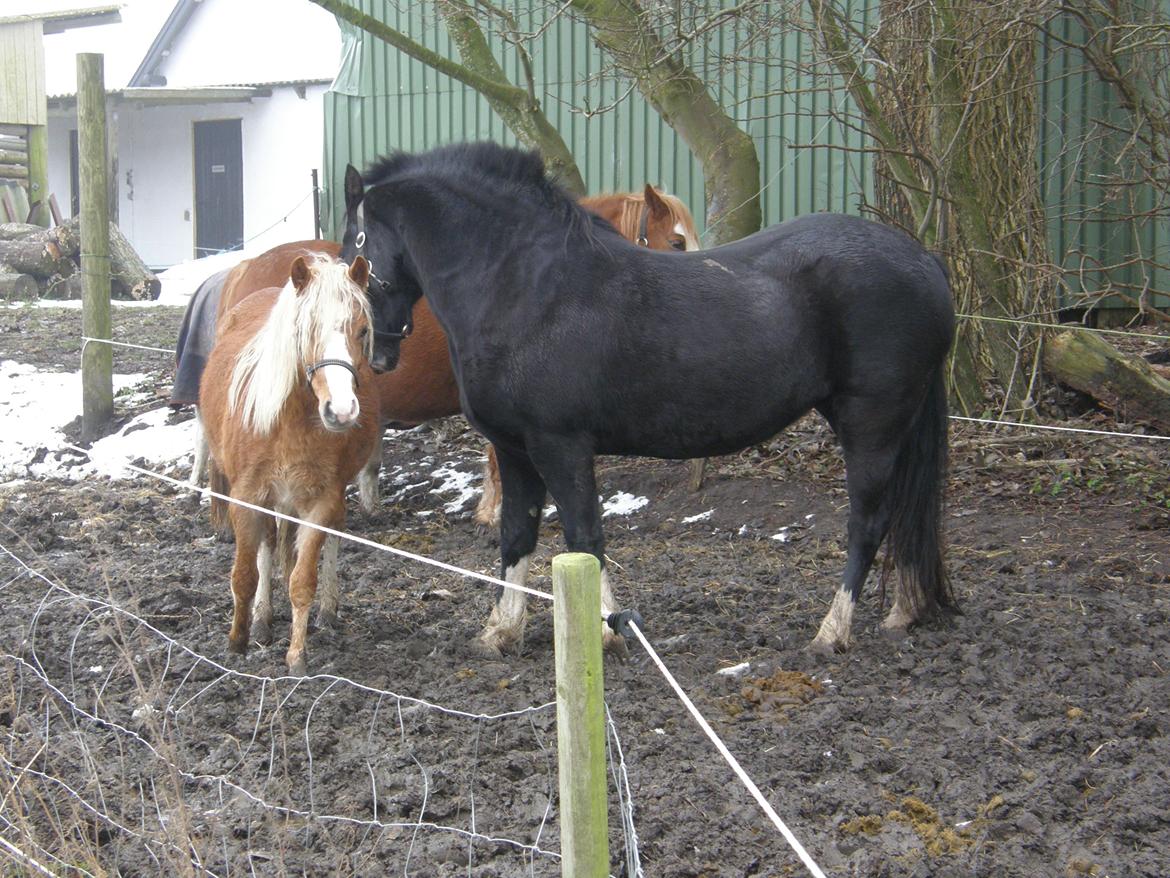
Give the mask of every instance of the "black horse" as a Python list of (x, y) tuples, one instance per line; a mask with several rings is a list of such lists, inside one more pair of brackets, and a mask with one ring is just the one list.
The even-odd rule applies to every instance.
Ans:
[[(425, 295), (446, 333), (464, 413), (497, 449), (504, 493), (500, 540), (504, 579), (524, 582), (547, 490), (557, 504), (569, 550), (592, 553), (604, 563), (604, 542), (593, 463), (596, 454), (640, 455), (679, 459), (730, 453), (769, 438), (813, 407), (828, 419), (841, 443), (850, 503), (847, 562), (842, 585), (811, 646), (823, 652), (848, 648), (853, 608), (886, 533), (900, 579), (885, 627), (897, 632), (953, 603), (941, 556), (941, 509), (948, 448), (943, 364), (953, 336), (954, 312), (947, 278), (941, 264), (905, 233), (846, 215), (818, 214), (794, 219), (728, 245), (691, 254), (661, 254), (634, 246), (583, 210), (545, 175), (539, 155), (479, 142), (384, 158), (362, 177), (350, 167), (346, 180), (347, 226), (341, 258), (364, 254), (372, 263), (387, 311), (405, 318), (417, 297)], [(527, 613), (522, 592), (503, 591), (477, 644), (487, 654), (519, 648)], [(607, 577), (603, 575), (603, 614), (615, 608)], [(606, 647), (622, 649), (622, 639), (607, 631)]]

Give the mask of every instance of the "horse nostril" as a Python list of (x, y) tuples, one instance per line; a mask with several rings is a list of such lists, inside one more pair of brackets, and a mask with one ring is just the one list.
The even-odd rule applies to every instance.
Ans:
[(323, 408), (323, 415), (326, 420), (331, 421), (336, 420), (331, 401), (326, 401)]

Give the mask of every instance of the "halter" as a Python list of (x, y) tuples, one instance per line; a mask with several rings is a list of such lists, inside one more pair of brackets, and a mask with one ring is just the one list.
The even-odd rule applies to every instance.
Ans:
[(306, 367), (306, 381), (310, 383), (315, 372), (327, 366), (339, 366), (348, 370), (353, 377), (355, 388), (359, 386), (358, 372), (352, 363), (344, 360), (336, 359), (323, 359), (312, 364)]
[[(364, 200), (358, 204), (355, 214), (355, 221), (358, 231), (353, 244), (358, 254), (365, 258), (369, 266), (369, 277), (380, 285), (384, 296), (390, 284), (382, 279), (375, 273), (372, 262), (364, 251), (366, 240), (366, 234), (364, 226)], [(373, 329), (374, 338), (383, 338), (400, 341), (410, 336), (412, 332), (412, 322), (405, 323), (399, 332)]]
[(643, 201), (643, 206), (640, 215), (638, 236), (636, 242), (638, 246), (649, 247), (648, 236), (648, 220), (650, 212), (649, 205)]

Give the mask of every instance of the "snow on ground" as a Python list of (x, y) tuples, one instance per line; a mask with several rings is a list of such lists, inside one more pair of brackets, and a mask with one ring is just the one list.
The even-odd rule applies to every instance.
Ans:
[[(187, 470), (195, 436), (194, 420), (169, 425), (170, 408), (164, 404), (133, 419), (117, 433), (92, 444), (88, 457), (69, 450), (64, 428), (81, 415), (81, 372), (38, 371), (35, 367), (4, 358), (0, 363), (0, 484), (17, 480), (54, 477), (78, 480), (95, 474), (118, 478), (139, 478), (124, 466), (133, 462), (154, 471)], [(429, 456), (417, 462), (415, 470), (393, 472), (391, 480), (400, 494), (441, 479), (431, 491), (447, 500), (445, 511), (449, 514), (469, 509), (469, 504), (481, 492), (479, 471), (460, 470), (455, 462), (446, 462), (437, 469)], [(256, 253), (241, 251), (185, 262), (159, 274), (163, 287), (159, 298), (152, 302), (114, 301), (114, 308), (137, 308), (164, 305), (183, 307), (201, 283), (212, 274)], [(134, 399), (135, 392), (151, 394), (147, 375), (114, 375), (115, 408)], [(649, 499), (618, 491), (610, 499), (601, 498), (604, 517), (629, 515), (648, 505)], [(80, 301), (38, 301), (34, 307), (81, 308)], [(687, 521), (709, 518), (713, 510)], [(10, 307), (30, 307), (21, 303)]]
[(157, 275), (161, 283), (161, 293), (154, 304), (185, 307), (190, 297), (204, 280), (216, 272), (233, 267), (241, 260), (259, 255), (259, 251), (242, 250), (223, 253), (181, 263), (171, 267)]
[[(116, 434), (104, 438), (93, 445), (88, 463), (79, 455), (68, 450), (64, 427), (80, 415), (82, 397), (80, 372), (47, 372), (8, 359), (0, 363), (0, 421), (5, 426), (0, 433), (0, 479), (55, 477), (79, 479), (95, 473), (125, 477), (123, 464), (140, 458), (148, 465), (173, 465), (190, 454), (193, 441), (193, 422), (167, 426), (167, 408), (156, 409), (135, 418)], [(114, 375), (115, 406), (134, 400), (134, 389), (147, 380), (147, 375)]]

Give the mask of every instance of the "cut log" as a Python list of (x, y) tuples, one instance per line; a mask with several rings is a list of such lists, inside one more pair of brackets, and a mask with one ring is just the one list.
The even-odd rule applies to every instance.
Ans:
[(1090, 332), (1066, 331), (1052, 336), (1045, 345), (1044, 365), (1049, 376), (1058, 382), (1090, 395), (1126, 419), (1148, 424), (1163, 432), (1170, 432), (1170, 382), (1158, 375), (1143, 358), (1122, 353)]
[(54, 244), (35, 235), (28, 238), (13, 240), (0, 240), (0, 260), (19, 272), (45, 278), (55, 275), (67, 276), (77, 270), (74, 261), (63, 256)]
[[(110, 222), (110, 265), (111, 279), (115, 295), (119, 292), (130, 298), (142, 300), (154, 300), (161, 290), (161, 282), (146, 266), (117, 226)], [(80, 238), (79, 219), (75, 216), (50, 232), (62, 254), (77, 259), (80, 251)]]
[(112, 283), (123, 290), (131, 299), (148, 301), (156, 299), (161, 291), (161, 282), (154, 273), (150, 271), (115, 223), (110, 222), (110, 267)]
[(59, 277), (45, 282), (42, 297), (46, 299), (73, 300), (79, 300), (83, 297), (84, 283), (84, 275), (79, 271), (67, 277)]
[(6, 223), (0, 223), (0, 240), (13, 240), (29, 238), (38, 235), (47, 235), (46, 229), (37, 225), (20, 222), (8, 222)]
[(37, 298), (39, 294), (39, 288), (36, 278), (28, 274), (18, 273), (10, 273), (0, 268), (0, 298), (11, 300), (32, 300)]

